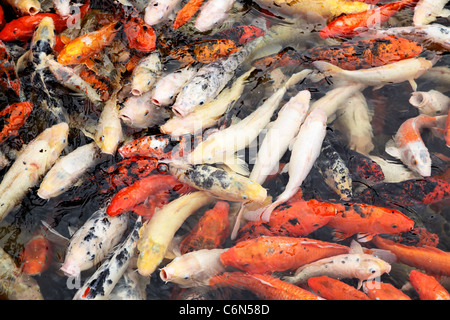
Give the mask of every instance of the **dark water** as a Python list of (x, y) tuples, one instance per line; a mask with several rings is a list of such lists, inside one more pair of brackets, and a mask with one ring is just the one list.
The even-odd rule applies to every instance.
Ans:
[[(23, 200), (21, 205), (8, 215), (0, 224), (0, 244), (17, 262), (24, 245), (40, 227), (42, 220), (48, 222), (64, 236), (70, 237), (70, 230), (77, 230), (106, 199), (99, 196), (96, 187), (89, 183), (83, 183), (72, 188), (60, 196), (47, 201), (39, 198), (36, 193), (38, 187), (32, 188)], [(411, 91), (409, 83), (400, 83), (386, 86), (377, 90), (370, 88), (363, 91), (369, 106), (374, 112), (372, 122), (375, 136), (372, 140), (375, 146), (371, 154), (387, 158), (384, 148), (386, 141), (393, 136), (404, 121), (419, 114), (409, 102)], [(439, 249), (450, 251), (450, 207), (444, 206), (437, 212), (428, 206), (417, 205), (400, 210), (412, 218), (418, 225), (439, 236)], [(157, 271), (151, 277), (151, 283), (147, 288), (147, 298), (153, 300), (186, 297), (190, 298), (199, 296), (211, 299), (257, 299), (251, 292), (232, 290), (221, 290), (209, 292), (204, 296), (196, 291), (180, 293), (176, 285), (162, 282)], [(272, 83), (267, 74), (256, 72), (250, 79), (246, 91), (235, 105), (232, 114), (242, 119), (252, 112), (264, 96), (272, 91)], [(62, 260), (56, 260), (44, 273), (35, 277), (41, 288), (44, 298), (50, 300), (70, 300), (77, 290), (67, 288), (67, 278), (58, 270)], [(40, 109), (35, 109), (29, 120), (20, 132), (20, 139), (8, 140), (7, 147), (13, 150), (20, 150), (21, 144), (31, 141), (37, 133), (57, 121)], [(96, 120), (98, 116), (79, 96), (69, 94), (66, 90), (55, 83), (52, 87), (55, 98), (80, 119)], [(287, 23), (287, 19), (280, 16), (273, 17), (260, 12), (259, 7), (251, 1), (238, 1), (234, 14), (241, 17), (235, 21), (235, 25), (247, 23), (257, 16), (262, 16), (274, 25)], [(313, 169), (303, 186), (309, 190), (308, 196), (334, 200), (339, 199), (326, 185), (317, 171)], [(324, 82), (314, 83), (307, 80), (286, 93), (285, 102), (296, 92), (307, 89), (312, 93), (312, 101), (322, 97), (330, 88), (330, 83)], [(422, 137), (432, 153), (445, 155), (450, 158), (450, 152), (443, 142), (426, 133)], [(383, 275), (382, 279), (400, 287), (407, 281), (407, 272), (399, 265), (388, 275)], [(79, 128), (73, 127), (70, 132), (69, 146), (74, 149), (91, 141)], [(448, 83), (439, 83), (434, 81), (418, 79), (418, 91), (426, 91), (437, 88), (444, 93), (448, 93)], [(274, 197), (282, 192), (288, 178), (285, 173), (274, 180), (267, 186), (270, 194)], [(119, 161), (120, 156), (109, 158), (88, 172), (85, 178), (92, 177), (104, 168)], [(324, 226), (307, 237), (328, 241), (332, 241), (330, 228)], [(109, 1), (91, 1), (93, 8), (109, 13), (112, 7)], [(433, 173), (440, 174), (445, 170), (446, 162), (436, 157), (433, 160)], [(309, 38), (298, 46), (306, 48), (322, 44), (317, 42), (318, 36), (313, 32)], [(175, 69), (180, 64), (169, 57), (163, 57), (166, 72)], [(0, 106), (3, 107), (16, 101), (12, 97), (0, 91)], [(195, 223), (199, 216), (194, 216), (186, 221), (179, 233), (187, 232)], [(449, 66), (449, 55), (444, 54), (436, 66)], [(157, 128), (150, 128), (136, 134), (141, 135), (157, 133)], [(189, 37), (201, 36), (192, 32), (192, 27), (187, 26), (184, 30)], [(159, 34), (165, 32), (167, 26), (163, 24), (154, 28)], [(22, 80), (28, 95), (31, 91), (26, 76)], [(88, 278), (95, 270), (89, 270), (82, 273), (82, 281)], [(169, 34), (165, 33), (165, 37), (177, 37), (177, 33)], [(330, 132), (339, 136), (337, 132), (330, 125)], [(281, 162), (290, 160), (288, 152)], [(448, 21), (444, 18), (440, 23), (448, 25)], [(426, 57), (429, 52), (426, 49), (422, 56)], [(244, 70), (238, 69), (236, 74), (241, 74)], [(300, 71), (292, 68), (286, 72)], [(345, 280), (352, 284), (354, 280)], [(39, 96), (32, 97), (39, 101)], [(17, 43), (8, 46), (21, 45)], [(230, 240), (226, 245), (232, 245)], [(13, 16), (6, 16), (8, 20)]]

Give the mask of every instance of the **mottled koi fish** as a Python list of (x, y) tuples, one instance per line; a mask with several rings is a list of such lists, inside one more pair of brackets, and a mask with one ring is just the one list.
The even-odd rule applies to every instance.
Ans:
[(238, 44), (242, 45), (255, 39), (261, 37), (265, 35), (265, 30), (255, 26), (251, 25), (241, 25), (224, 30), (213, 34), (214, 35), (202, 38), (219, 39), (228, 39), (233, 41)]
[(0, 128), (0, 145), (9, 138), (17, 135), (19, 130), (25, 123), (33, 109), (33, 104), (30, 102), (19, 102), (10, 105), (3, 109), (0, 113), (0, 121), (1, 119)]
[(18, 96), (20, 95), (21, 82), (16, 72), (15, 67), (15, 63), (13, 59), (10, 55), (4, 43), (0, 41), (0, 86), (5, 92), (12, 91)]
[(424, 246), (437, 247), (438, 243), (439, 243), (439, 239), (438, 235), (430, 232), (426, 228), (417, 226), (409, 231), (399, 234), (385, 235), (385, 237), (399, 243), (412, 246)]
[(153, 51), (156, 46), (156, 35), (153, 28), (149, 25), (145, 23), (143, 19), (138, 15), (133, 17), (125, 23), (124, 27), (124, 31), (127, 37), (128, 41), (128, 46), (139, 51), (148, 53)]

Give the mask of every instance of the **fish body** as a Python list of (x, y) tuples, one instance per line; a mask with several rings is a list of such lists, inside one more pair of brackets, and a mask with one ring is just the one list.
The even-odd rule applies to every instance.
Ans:
[(416, 1), (417, 0), (403, 0), (382, 5), (372, 9), (362, 12), (344, 15), (332, 21), (318, 33), (322, 38), (337, 37), (351, 37), (357, 35), (364, 29), (377, 27), (386, 22), (400, 10)]
[(31, 102), (25, 101), (27, 102), (22, 102), (14, 103), (8, 106), (1, 111), (0, 112), (0, 118), (2, 122), (0, 133), (0, 145), (4, 142), (9, 138), (17, 135), (19, 130), (25, 123), (34, 107), (34, 106)]
[(94, 212), (89, 218), (72, 236), (66, 252), (64, 262), (60, 269), (66, 276), (71, 277), (78, 276), (82, 271), (87, 270), (94, 266), (105, 258), (120, 241), (127, 227), (129, 219), (127, 215), (121, 215), (117, 217), (109, 217), (106, 213), (106, 206)]
[(222, 247), (229, 235), (229, 212), (230, 206), (228, 202), (222, 201), (219, 200), (212, 209), (206, 211), (188, 235), (184, 237), (179, 246), (181, 254), (185, 254), (197, 250), (222, 248)]
[(40, 198), (45, 199), (49, 199), (57, 196), (68, 190), (81, 176), (85, 172), (96, 164), (101, 160), (100, 155), (100, 151), (94, 141), (90, 143), (79, 147), (63, 157), (58, 159), (52, 167), (47, 173), (41, 183), (37, 193)]
[(245, 290), (249, 290), (256, 294), (260, 298), (266, 300), (321, 300), (320, 297), (306, 290), (269, 275), (259, 274), (251, 274), (235, 271), (237, 272), (226, 272), (211, 278), (208, 284), (213, 287), (232, 287)]
[(139, 275), (135, 270), (136, 269), (131, 268), (131, 263), (110, 294), (109, 300), (146, 300), (147, 298), (146, 287), (150, 280)]
[(332, 278), (327, 276), (320, 276), (316, 277), (311, 277), (308, 281), (308, 285), (311, 290), (319, 296), (327, 300), (370, 300), (370, 298), (363, 292), (350, 285), (347, 284), (337, 279)]
[(431, 174), (431, 159), (428, 149), (422, 139), (421, 135), (421, 131), (426, 128), (439, 127), (443, 127), (447, 118), (447, 115), (432, 117), (425, 115), (420, 115), (409, 119), (402, 123), (393, 139), (393, 143), (389, 141), (386, 147), (386, 152), (393, 156), (398, 158), (411, 170), (424, 177), (429, 177)]
[(355, 181), (366, 183), (370, 185), (383, 182), (386, 179), (383, 169), (382, 165), (372, 158), (372, 156), (367, 156), (361, 153), (354, 150), (349, 150), (345, 157), (347, 165), (351, 174), (352, 180)]
[(228, 13), (232, 8), (236, 0), (209, 0), (201, 9), (195, 21), (194, 25), (197, 30), (201, 32), (206, 32), (216, 27), (220, 27), (225, 20), (228, 16)]
[(411, 284), (418, 293), (420, 300), (450, 300), (450, 294), (439, 282), (435, 277), (426, 274), (417, 270), (412, 270), (409, 275), (409, 280)]
[(60, 123), (45, 130), (30, 142), (20, 153), (13, 164), (4, 175), (0, 185), (0, 202), (1, 206), (0, 213), (0, 219), (2, 219), (21, 202), (23, 197), (25, 196), (29, 189), (36, 185), (39, 181), (52, 166), (59, 157), (62, 151), (67, 145), (69, 126), (65, 123)]
[(384, 273), (388, 273), (391, 269), (391, 265), (385, 261), (370, 254), (365, 254), (359, 244), (354, 239), (351, 245), (350, 253), (346, 254), (338, 255), (322, 259), (303, 266), (296, 270), (295, 275), (283, 278), (283, 280), (294, 284), (307, 283), (308, 279), (312, 277), (321, 276), (325, 275), (329, 277), (337, 279), (348, 278), (355, 278), (359, 279), (358, 289), (361, 288), (363, 281), (379, 277)]
[(249, 201), (254, 202), (261, 203), (267, 198), (267, 190), (254, 181), (248, 178), (234, 172), (215, 167), (211, 165), (190, 165), (182, 163), (173, 163), (169, 165), (170, 173), (180, 181), (189, 185), (197, 189), (205, 191), (222, 200), (245, 202)]
[(437, 275), (450, 275), (449, 264), (450, 254), (447, 252), (434, 247), (426, 246), (410, 246), (394, 242), (394, 241), (377, 236), (372, 240), (376, 247), (391, 251), (397, 258), (399, 262), (403, 263), (415, 268), (421, 269), (430, 274)]
[(183, 8), (178, 11), (175, 19), (173, 24), (173, 28), (176, 30), (177, 29), (189, 21), (198, 11), (201, 7), (204, 1), (205, 0), (189, 0), (183, 7)]
[(37, 0), (7, 0), (6, 2), (10, 4), (14, 9), (24, 15), (28, 15), (32, 16), (39, 13), (41, 10), (41, 3)]
[(4, 43), (0, 41), (0, 87), (6, 92), (11, 90), (18, 96), (20, 96), (21, 83), (20, 79), (17, 74), (15, 67), (15, 63), (13, 59), (10, 55), (7, 48)]
[(135, 139), (123, 145), (118, 149), (118, 153), (124, 158), (138, 157), (139, 156), (160, 159), (169, 158), (170, 160), (173, 147), (172, 144), (173, 143), (170, 135), (162, 134), (157, 134), (155, 135), (150, 135), (144, 136), (140, 138)]
[(341, 240), (347, 238), (355, 234), (360, 234), (360, 238), (364, 237), (369, 241), (375, 234), (395, 234), (411, 230), (414, 225), (414, 221), (399, 211), (397, 210), (360, 203), (352, 203), (348, 204), (344, 204), (342, 208), (337, 210), (337, 214), (329, 221), (328, 226), (335, 229), (334, 237)]
[(124, 138), (123, 132), (122, 125), (119, 112), (119, 107), (117, 101), (117, 95), (115, 92), (108, 101), (106, 101), (98, 121), (98, 124), (94, 139), (101, 151), (103, 153), (112, 155), (116, 153), (119, 144)]
[(101, 51), (113, 41), (121, 25), (116, 22), (112, 22), (104, 26), (100, 29), (80, 36), (69, 42), (57, 56), (57, 61), (63, 65), (74, 65), (82, 63), (89, 59)]
[(382, 282), (374, 280), (366, 281), (363, 285), (363, 290), (371, 300), (411, 300), (411, 298), (400, 290), (395, 287), (391, 284), (386, 282)]
[(210, 278), (226, 270), (220, 261), (220, 254), (226, 251), (228, 249), (217, 249), (202, 249), (189, 252), (175, 258), (160, 270), (160, 277), (163, 281), (175, 283), (182, 288), (194, 287), (207, 285)]
[(43, 272), (50, 266), (51, 260), (50, 256), (52, 250), (50, 241), (46, 239), (42, 233), (39, 233), (34, 236), (25, 244), (24, 249), (21, 254), (21, 269), (24, 273), (32, 276), (41, 274)]
[(288, 203), (281, 205), (274, 209), (268, 222), (260, 221), (250, 221), (242, 227), (240, 229), (235, 243), (245, 240), (265, 235), (270, 236), (278, 236), (301, 237), (306, 236), (312, 232), (327, 224), (336, 213), (335, 207), (332, 203), (320, 202), (314, 199), (306, 201), (302, 200), (294, 201), (291, 199)]
[(131, 87), (131, 93), (136, 96), (140, 96), (148, 91), (153, 88), (154, 85), (159, 78), (161, 74), (162, 66), (159, 54), (160, 53), (154, 52), (140, 60), (138, 64), (134, 69), (132, 74)]
[(220, 39), (222, 38), (231, 40), (235, 42), (240, 45), (247, 43), (265, 35), (266, 33), (265, 29), (252, 25), (242, 25), (223, 30), (205, 38), (213, 38)]
[(48, 17), (44, 17), (39, 23), (33, 36), (31, 40), (29, 53), (30, 55), (30, 60), (35, 72), (32, 76), (32, 82), (36, 78), (36, 74), (43, 85), (45, 85), (45, 81), (42, 74), (43, 70), (47, 67), (47, 62), (53, 53), (53, 48), (56, 44), (55, 25), (52, 19)]
[(199, 68), (197, 72), (186, 84), (178, 95), (172, 109), (177, 116), (183, 117), (192, 112), (195, 108), (213, 100), (233, 77), (237, 68), (243, 63), (257, 45), (259, 39), (254, 40), (244, 46), (238, 51), (227, 57), (222, 58)]
[(202, 207), (209, 204), (215, 200), (206, 192), (200, 191), (184, 195), (172, 201), (163, 207), (153, 215), (151, 219), (145, 223), (139, 231), (139, 238), (137, 246), (139, 253), (137, 264), (138, 272), (144, 276), (150, 276), (156, 269), (163, 259), (176, 232), (187, 218)]
[(145, 23), (151, 26), (158, 24), (167, 20), (169, 16), (174, 10), (181, 1), (182, 0), (150, 0), (145, 10), (144, 19)]
[(261, 184), (266, 180), (267, 176), (271, 174), (278, 164), (281, 158), (286, 152), (291, 141), (295, 138), (299, 131), (302, 124), (306, 117), (310, 104), (311, 94), (306, 90), (302, 90), (289, 101), (283, 107), (278, 113), (277, 119), (273, 121), (265, 136), (263, 141), (259, 149), (255, 163), (249, 178)]
[(109, 299), (110, 294), (130, 264), (131, 260), (135, 255), (135, 251), (139, 234), (139, 230), (142, 225), (141, 217), (138, 217), (130, 233), (127, 237), (114, 251), (111, 257), (104, 262), (76, 293), (73, 300), (105, 300)]
[(268, 273), (278, 271), (283, 271), (296, 269), (305, 264), (324, 258), (340, 254), (348, 253), (350, 249), (349, 247), (333, 243), (306, 238), (296, 237), (274, 236), (263, 236), (237, 243), (225, 252), (221, 254), (221, 261), (226, 266), (231, 266), (250, 273)]
[(414, 91), (417, 89), (417, 85), (414, 80), (418, 78), (432, 67), (432, 62), (424, 58), (412, 58), (402, 60), (383, 66), (360, 70), (345, 70), (323, 61), (314, 61), (312, 64), (326, 75), (346, 80), (361, 83), (370, 86), (378, 87), (378, 88), (387, 84), (398, 83), (409, 81)]
[(440, 15), (448, 1), (446, 0), (419, 0), (414, 9), (413, 22), (413, 26), (419, 26), (426, 25), (436, 20), (436, 17)]
[(261, 219), (265, 221), (269, 221), (271, 213), (275, 207), (289, 200), (299, 189), (304, 180), (308, 175), (320, 153), (322, 144), (326, 134), (327, 121), (327, 117), (324, 111), (320, 108), (314, 108), (307, 116), (292, 144), (290, 163), (288, 171), (289, 175), (289, 180), (284, 190), (271, 205), (264, 209), (261, 215)]
[(191, 189), (186, 185), (179, 181), (174, 177), (170, 175), (155, 174), (138, 180), (131, 185), (122, 189), (115, 194), (107, 208), (106, 213), (112, 217), (131, 211), (138, 205), (142, 203), (152, 196), (156, 196), (158, 193), (163, 192), (170, 194), (170, 192), (177, 192), (182, 194)]
[(184, 86), (195, 74), (197, 69), (191, 66), (187, 66), (165, 75), (160, 78), (156, 83), (152, 92), (152, 102), (156, 105), (165, 107), (171, 105), (175, 100), (178, 94)]

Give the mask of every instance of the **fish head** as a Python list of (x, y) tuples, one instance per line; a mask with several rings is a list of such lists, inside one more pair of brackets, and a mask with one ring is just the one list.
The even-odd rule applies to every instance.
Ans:
[(413, 171), (419, 174), (424, 177), (428, 177), (431, 176), (431, 165), (432, 163), (430, 155), (425, 145), (420, 139), (416, 141), (410, 142), (401, 149), (401, 158), (404, 164), (408, 167)]
[(69, 127), (67, 123), (60, 123), (49, 128), (45, 135), (45, 139), (48, 143), (50, 149), (50, 153), (51, 157), (55, 160), (59, 157), (62, 150), (66, 147), (68, 143), (68, 139)]
[[(38, 47), (40, 52), (44, 49), (46, 53), (50, 54), (52, 52), (48, 52), (48, 50), (53, 48), (56, 43), (55, 26), (53, 19), (49, 17), (44, 17), (40, 22), (33, 35), (31, 43), (31, 48)], [(47, 43), (49, 44), (50, 48), (40, 48)]]
[(266, 199), (268, 194), (266, 189), (256, 182), (252, 180), (248, 179), (245, 183), (241, 193), (241, 197), (243, 201), (250, 201), (258, 203), (263, 203)]
[(116, 127), (104, 127), (95, 137), (95, 141), (103, 153), (107, 154), (114, 155), (117, 149), (120, 142), (123, 138), (123, 134), (122, 130), (118, 130)]
[(359, 279), (364, 280), (372, 279), (380, 277), (383, 273), (389, 273), (391, 269), (391, 265), (387, 262), (381, 259), (371, 256), (361, 257), (359, 265), (355, 272), (355, 277)]

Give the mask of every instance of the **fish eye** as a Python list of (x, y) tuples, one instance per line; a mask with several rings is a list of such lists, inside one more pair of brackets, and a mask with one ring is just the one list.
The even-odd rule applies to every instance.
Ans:
[(173, 99), (174, 97), (173, 93), (172, 95), (169, 96), (169, 99)]
[(100, 143), (101, 142), (104, 140), (104, 136), (101, 136), (99, 139)]
[(369, 269), (369, 272), (373, 274), (374, 274), (378, 271), (376, 269), (372, 267), (372, 268)]
[(248, 197), (247, 195), (243, 195), (242, 197), (245, 201), (246, 199), (247, 201)]
[(199, 102), (199, 105), (203, 105), (205, 102), (206, 101), (202, 100)]

